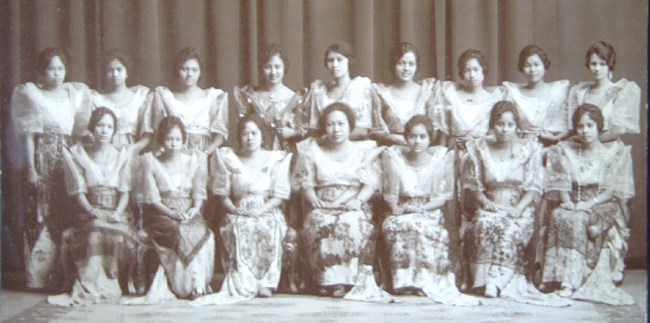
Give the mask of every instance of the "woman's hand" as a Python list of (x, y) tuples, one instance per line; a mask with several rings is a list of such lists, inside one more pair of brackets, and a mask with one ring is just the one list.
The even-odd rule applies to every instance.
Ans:
[(345, 209), (353, 211), (357, 211), (361, 209), (362, 204), (362, 200), (358, 198), (354, 197), (354, 198), (349, 199), (344, 203), (343, 203), (342, 207)]
[(483, 205), (483, 209), (484, 209), (487, 211), (494, 212), (498, 211), (499, 208), (497, 204), (490, 200), (486, 198), (482, 200), (481, 203)]
[(423, 212), (423, 209), (420, 207), (415, 206), (411, 205), (407, 205), (403, 207), (403, 210), (404, 214), (413, 213), (419, 213)]
[(101, 213), (96, 208), (90, 207), (86, 210), (86, 214), (87, 214), (93, 219), (97, 219), (101, 218)]
[(118, 223), (123, 222), (122, 219), (122, 212), (114, 211), (106, 218), (106, 221), (110, 223)]
[(311, 202), (311, 207), (314, 209), (321, 209), (326, 207), (326, 206), (325, 202), (319, 199), (317, 199)]
[(32, 168), (30, 167), (27, 174), (27, 179), (29, 184), (35, 184), (37, 183), (39, 178), (38, 173), (37, 173), (35, 168)]
[(560, 204), (560, 206), (561, 208), (567, 210), (574, 210), (575, 206), (572, 202), (564, 202)]
[(575, 204), (575, 210), (581, 210), (585, 211), (591, 209), (594, 205), (592, 202), (588, 201), (581, 201)]
[(466, 144), (468, 140), (468, 136), (463, 136), (461, 137), (456, 137), (456, 143), (457, 147), (461, 150), (466, 150)]
[(257, 207), (251, 209), (246, 212), (248, 216), (253, 217), (260, 217), (265, 211), (263, 207)]
[(297, 133), (295, 129), (288, 127), (281, 127), (277, 129), (277, 131), (278, 135), (283, 139), (289, 139), (294, 137)]
[(507, 212), (508, 215), (512, 217), (520, 217), (524, 210), (518, 207), (511, 207)]
[(183, 217), (183, 221), (188, 221), (198, 215), (200, 211), (199, 208), (193, 207), (188, 210), (188, 211), (184, 213)]

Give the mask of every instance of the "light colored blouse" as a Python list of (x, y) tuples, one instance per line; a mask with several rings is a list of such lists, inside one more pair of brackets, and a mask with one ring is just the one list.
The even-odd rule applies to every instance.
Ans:
[(66, 187), (69, 195), (87, 194), (91, 190), (107, 188), (116, 190), (122, 192), (129, 192), (131, 188), (131, 179), (130, 154), (127, 148), (118, 149), (111, 147), (110, 154), (109, 164), (103, 166), (98, 164), (89, 156), (87, 152), (81, 144), (73, 145), (69, 150), (64, 150), (63, 155), (66, 162), (65, 175)]
[(190, 198), (195, 200), (200, 199), (207, 200), (207, 154), (193, 149), (191, 154), (183, 153), (181, 165), (174, 169), (169, 169), (152, 153), (147, 153), (142, 156), (142, 164), (144, 169), (143, 198), (145, 203), (153, 204), (161, 201), (161, 196), (166, 196)]
[(116, 134), (124, 134), (132, 136), (136, 138), (145, 133), (153, 133), (153, 129), (150, 127), (151, 123), (147, 122), (150, 128), (143, 128), (145, 112), (151, 104), (153, 97), (150, 93), (150, 89), (142, 85), (138, 85), (128, 88), (133, 92), (133, 96), (120, 102), (115, 102), (108, 98), (103, 94), (93, 90), (91, 92), (91, 97), (93, 110), (99, 107), (105, 107), (111, 109), (116, 115), (118, 120)]
[(373, 89), (378, 98), (378, 106), (375, 110), (377, 114), (378, 126), (377, 131), (381, 133), (396, 133), (400, 134), (404, 132), (404, 126), (409, 119), (416, 115), (427, 115), (433, 122), (433, 112), (435, 100), (440, 91), (440, 84), (435, 78), (427, 78), (420, 82), (421, 87), (417, 97), (405, 97), (405, 98), (393, 96), (386, 85), (379, 83), (373, 84)]
[(544, 94), (538, 97), (530, 97), (525, 95), (521, 92), (521, 88), (526, 85), (509, 82), (502, 82), (506, 92), (504, 99), (515, 103), (519, 112), (521, 124), (521, 131), (538, 135), (543, 130), (551, 132), (568, 132), (568, 121), (566, 102), (570, 84), (567, 80), (546, 83), (549, 85)]

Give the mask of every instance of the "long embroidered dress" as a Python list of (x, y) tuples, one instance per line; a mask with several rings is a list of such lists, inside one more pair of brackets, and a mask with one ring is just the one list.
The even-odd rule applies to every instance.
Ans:
[(372, 129), (373, 125), (373, 120), (372, 116), (375, 103), (373, 99), (371, 79), (364, 77), (358, 76), (352, 79), (340, 98), (330, 98), (327, 94), (327, 83), (320, 80), (316, 80), (311, 84), (310, 89), (306, 95), (302, 106), (296, 119), (299, 126), (308, 131), (315, 132), (318, 130), (318, 121), (321, 111), (331, 104), (337, 102), (345, 103), (352, 109), (355, 114), (356, 126), (360, 128)]
[(376, 127), (375, 132), (385, 134), (391, 133), (396, 134), (403, 134), (404, 130), (404, 126), (409, 119), (416, 115), (426, 115), (433, 123), (434, 117), (434, 108), (437, 97), (440, 91), (440, 82), (433, 78), (428, 78), (420, 81), (421, 88), (416, 97), (401, 97), (393, 96), (386, 85), (379, 83), (373, 84), (374, 93), (378, 96), (378, 107), (374, 110), (376, 122)]
[(28, 186), (26, 194), (28, 198), (25, 223), (25, 255), (26, 283), (28, 288), (49, 288), (58, 289), (61, 283), (58, 256), (62, 231), (71, 224), (70, 201), (66, 193), (63, 162), (63, 150), (72, 144), (73, 138), (78, 138), (84, 131), (88, 122), (90, 106), (87, 86), (80, 83), (64, 83), (63, 87), (69, 94), (64, 98), (53, 98), (44, 96), (42, 91), (35, 83), (26, 83), (15, 88), (12, 97), (12, 116), (15, 128), (21, 138), (34, 134), (35, 139), (34, 150), (34, 163), (39, 179), (35, 186)]
[(50, 296), (47, 302), (58, 305), (83, 305), (102, 302), (118, 301), (122, 294), (120, 282), (126, 282), (132, 268), (136, 238), (133, 218), (127, 207), (118, 223), (107, 221), (117, 206), (120, 194), (130, 194), (130, 153), (126, 147), (119, 150), (112, 148), (108, 164), (102, 165), (95, 162), (82, 146), (78, 144), (64, 151), (65, 167), (65, 179), (68, 195), (73, 196), (84, 194), (91, 206), (99, 211), (101, 216), (95, 219), (83, 213), (78, 216), (74, 226), (63, 232), (62, 259), (65, 264), (73, 264), (72, 268), (66, 268), (66, 274), (73, 276), (74, 281), (70, 294)]
[[(202, 213), (186, 221), (161, 214), (151, 207), (145, 213), (145, 227), (151, 236), (161, 263), (156, 273), (152, 284), (146, 296), (125, 302), (129, 304), (148, 303), (157, 303), (178, 298), (197, 297), (211, 292), (210, 284), (213, 274), (215, 246), (214, 235), (207, 225)], [(174, 211), (187, 212), (193, 205), (193, 199), (207, 199), (207, 155), (194, 149), (190, 154), (182, 154), (182, 167), (170, 169), (151, 153), (143, 154), (144, 178), (144, 202), (149, 204), (159, 202)]]
[[(221, 230), (222, 240), (228, 255), (228, 266), (226, 275), (219, 293), (206, 296), (195, 300), (191, 305), (202, 305), (228, 303), (240, 300), (254, 298), (261, 287), (273, 290), (277, 289), (281, 276), (283, 243), (287, 229), (286, 220), (280, 208), (276, 207), (256, 217), (243, 216), (226, 213), (225, 222)], [(267, 151), (269, 161), (263, 166), (256, 168), (245, 165), (231, 148), (219, 148), (213, 158), (215, 167), (211, 185), (212, 194), (230, 197), (235, 206), (247, 210), (263, 206), (271, 198), (288, 199), (290, 194), (289, 169), (292, 154), (281, 151)]]
[[(394, 289), (409, 287), (420, 288), (429, 297), (438, 303), (460, 305), (478, 305), (479, 301), (459, 293), (455, 283), (455, 278), (449, 258), (449, 239), (447, 230), (444, 226), (444, 215), (440, 208), (436, 210), (401, 214), (389, 214), (382, 224), (382, 232), (389, 249), (390, 263)], [(453, 152), (442, 146), (432, 147), (430, 159), (424, 164), (419, 166), (411, 166), (406, 161), (407, 148), (394, 146), (385, 150), (382, 156), (383, 168), (383, 198), (388, 202), (403, 206), (422, 206), (433, 199), (451, 200), (453, 195)]]
[(234, 87), (233, 95), (239, 107), (239, 117), (246, 115), (253, 114), (259, 117), (264, 123), (261, 127), (263, 141), (262, 142), (262, 148), (269, 150), (282, 150), (295, 152), (295, 148), (296, 140), (287, 141), (277, 136), (276, 129), (282, 127), (287, 127), (297, 129), (295, 118), (296, 111), (302, 104), (304, 94), (298, 92), (289, 99), (280, 100), (261, 98), (252, 86)]
[[(358, 285), (345, 297), (363, 300), (380, 300), (386, 298), (385, 292), (379, 290), (374, 283), (372, 273), (376, 229), (372, 221), (370, 205), (366, 204), (358, 211), (338, 209), (312, 209), (305, 217), (302, 233), (308, 259), (314, 280), (319, 286), (348, 285)], [(315, 140), (311, 139), (301, 143), (299, 150), (300, 155), (292, 176), (292, 184), (295, 190), (313, 187), (318, 198), (324, 202), (346, 201), (357, 194), (364, 184), (376, 189), (380, 186), (380, 170), (378, 164), (378, 157), (383, 148), (378, 148), (374, 141), (350, 142), (354, 146), (342, 160), (336, 160), (325, 154)]]
[(541, 96), (537, 97), (531, 97), (526, 95), (521, 92), (521, 88), (526, 85), (509, 82), (502, 82), (506, 92), (504, 99), (515, 103), (519, 113), (521, 126), (519, 130), (524, 138), (538, 138), (542, 132), (546, 132), (567, 133), (569, 128), (567, 123), (568, 115), (566, 103), (570, 84), (568, 80), (559, 80), (561, 81), (549, 82), (547, 88)]
[(542, 194), (543, 174), (540, 144), (534, 141), (527, 142), (514, 151), (511, 158), (500, 159), (493, 156), (489, 150), (487, 140), (495, 139), (483, 138), (470, 143), (467, 148), (470, 160), (463, 171), (463, 189), (484, 192), (487, 198), (504, 209), (494, 212), (478, 208), (462, 234), (466, 249), (474, 289), (490, 283), (494, 284), (499, 288), (501, 297), (521, 302), (552, 306), (566, 306), (568, 302), (541, 294), (526, 278), (525, 268), (527, 263), (526, 250), (532, 238), (534, 229), (534, 201), (517, 217), (510, 216), (505, 209), (515, 206), (526, 192)]
[[(577, 289), (572, 298), (616, 305), (634, 304), (633, 298), (620, 289), (615, 287), (611, 279), (612, 250), (607, 247), (608, 234), (611, 228), (625, 223), (615, 198), (604, 202), (596, 205), (587, 211), (572, 211), (558, 207), (552, 213), (548, 229), (542, 282), (565, 282)], [(615, 197), (630, 198), (634, 195), (633, 169), (629, 154), (630, 147), (616, 141), (603, 147), (601, 152), (590, 157), (582, 156), (578, 142), (562, 142), (549, 151), (546, 172), (545, 187), (550, 198), (558, 198), (558, 192), (569, 192), (572, 202), (589, 201), (605, 190), (612, 190)]]
[(180, 118), (185, 125), (188, 137), (184, 147), (188, 150), (197, 149), (205, 152), (211, 143), (213, 135), (220, 134), (225, 140), (228, 136), (228, 94), (221, 89), (211, 88), (206, 89), (207, 94), (203, 97), (188, 103), (177, 99), (172, 91), (166, 87), (160, 86), (155, 89), (154, 94), (153, 102), (150, 109), (146, 112), (145, 121), (153, 124), (145, 124), (144, 129), (147, 131), (156, 129), (161, 119), (167, 116), (175, 116)]

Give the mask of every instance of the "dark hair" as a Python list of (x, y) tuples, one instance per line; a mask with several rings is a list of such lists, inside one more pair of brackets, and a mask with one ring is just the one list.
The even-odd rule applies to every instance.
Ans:
[(99, 121), (106, 115), (110, 115), (114, 121), (114, 125), (113, 136), (117, 129), (117, 123), (118, 121), (114, 111), (106, 107), (99, 107), (92, 111), (90, 118), (87, 129), (91, 132), (94, 132), (96, 126)]
[(463, 74), (466, 67), (467, 62), (472, 59), (476, 59), (482, 68), (484, 76), (488, 74), (488, 66), (487, 61), (485, 57), (481, 51), (474, 49), (468, 49), (462, 53), (459, 57), (458, 62), (458, 66), (459, 70), (458, 72), (461, 79), (465, 79), (464, 78)]
[(527, 59), (534, 55), (538, 55), (543, 63), (545, 70), (549, 70), (551, 63), (547, 56), (546, 52), (542, 48), (537, 45), (533, 44), (534, 45), (529, 45), (523, 48), (519, 53), (518, 70), (523, 73), (523, 70)]
[(416, 61), (416, 73), (420, 63), (420, 57), (417, 48), (413, 44), (406, 42), (402, 42), (392, 50), (390, 58), (390, 63), (389, 67), (393, 74), (395, 73), (395, 66), (403, 56), (407, 53), (411, 52), (415, 55)]
[(516, 124), (518, 129), (520, 128), (520, 117), (517, 108), (513, 102), (502, 100), (504, 101), (499, 101), (495, 103), (490, 113), (489, 122), (489, 128), (493, 129), (496, 124), (498, 120), (504, 113), (509, 112), (513, 113), (513, 118)]
[(264, 125), (264, 121), (258, 116), (255, 114), (251, 113), (244, 116), (239, 119), (237, 125), (237, 138), (238, 144), (241, 144), (241, 134), (245, 127), (247, 123), (251, 122), (253, 123), (257, 126), (260, 131), (261, 134), (262, 130), (262, 125)]
[(273, 56), (277, 56), (283, 61), (284, 67), (284, 74), (288, 73), (289, 63), (288, 56), (285, 50), (279, 45), (275, 43), (271, 43), (262, 47), (259, 54), (258, 59), (258, 67), (260, 74), (262, 74), (264, 66)]
[(156, 133), (156, 141), (159, 145), (163, 146), (166, 139), (170, 132), (174, 127), (178, 127), (180, 130), (182, 135), (183, 143), (185, 143), (187, 138), (187, 133), (184, 125), (181, 119), (177, 117), (173, 116), (167, 116), (162, 119), (159, 124)]
[[(178, 52), (175, 57), (173, 63), (174, 72), (173, 74), (177, 76), (183, 65), (187, 61), (192, 59), (196, 59), (199, 65), (200, 70), (203, 71), (204, 69), (204, 65), (196, 49), (192, 47), (185, 47)], [(203, 77), (201, 72), (201, 74), (199, 78)]]
[(355, 129), (356, 123), (355, 115), (351, 108), (347, 104), (339, 102), (335, 102), (327, 106), (321, 113), (318, 120), (319, 129), (319, 133), (322, 137), (326, 132), (326, 127), (327, 119), (328, 115), (335, 111), (339, 111), (345, 114), (349, 125), (349, 131), (351, 132)]
[(423, 125), (426, 129), (426, 131), (429, 137), (429, 142), (430, 140), (429, 146), (433, 145), (434, 135), (434, 129), (432, 121), (424, 115), (415, 115), (406, 123), (404, 127), (404, 132), (403, 134), (406, 141), (409, 134), (416, 125)]
[(54, 57), (58, 56), (67, 70), (67, 64), (68, 66), (67, 60), (64, 54), (60, 49), (54, 47), (50, 47), (42, 50), (39, 54), (37, 58), (37, 62), (36, 67), (38, 75), (43, 76), (45, 75), (45, 71), (49, 68), (51, 62)]
[(589, 67), (590, 59), (593, 54), (597, 54), (600, 58), (607, 62), (610, 71), (614, 71), (615, 66), (616, 62), (616, 55), (613, 46), (603, 41), (599, 41), (592, 45), (587, 51), (585, 56), (587, 69)]
[(102, 68), (106, 71), (110, 63), (111, 63), (115, 60), (117, 60), (125, 67), (128, 72), (131, 67), (131, 62), (127, 54), (123, 51), (119, 49), (115, 48), (106, 52), (103, 57), (102, 62)]
[(356, 56), (352, 46), (346, 42), (338, 42), (328, 46), (325, 52), (324, 59), (324, 65), (327, 66), (327, 61), (328, 55), (332, 52), (340, 54), (344, 56), (348, 59), (348, 69), (355, 65), (356, 61)]
[(596, 122), (598, 131), (600, 134), (603, 130), (604, 126), (604, 117), (599, 107), (592, 104), (586, 103), (577, 107), (572, 116), (573, 130), (574, 134), (576, 131), (578, 123), (583, 114), (588, 114), (590, 118)]

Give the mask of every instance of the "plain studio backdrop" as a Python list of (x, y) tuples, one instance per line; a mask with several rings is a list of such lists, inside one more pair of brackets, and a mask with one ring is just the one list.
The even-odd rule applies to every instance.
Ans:
[[(32, 69), (36, 56), (41, 49), (52, 46), (62, 48), (68, 56), (67, 81), (85, 82), (92, 88), (101, 88), (103, 75), (99, 61), (103, 52), (112, 48), (121, 48), (131, 55), (133, 67), (129, 71), (128, 85), (141, 84), (152, 88), (159, 85), (170, 85), (175, 77), (171, 62), (176, 52), (186, 46), (196, 47), (206, 63), (200, 85), (217, 87), (231, 93), (234, 86), (258, 83), (257, 54), (260, 44), (275, 42), (286, 48), (291, 63), (284, 82), (291, 88), (307, 87), (315, 79), (328, 77), (323, 62), (325, 48), (333, 42), (348, 41), (356, 49), (357, 63), (351, 74), (370, 77), (374, 82), (390, 82), (392, 73), (388, 63), (390, 50), (397, 42), (408, 41), (418, 47), (421, 57), (417, 79), (431, 77), (443, 80), (458, 80), (457, 58), (462, 51), (473, 48), (483, 51), (490, 65), (484, 82), (488, 87), (506, 81), (525, 81), (517, 69), (518, 52), (528, 44), (539, 44), (548, 54), (552, 66), (546, 73), (545, 81), (567, 79), (573, 83), (592, 79), (585, 63), (585, 51), (596, 41), (602, 40), (612, 44), (617, 54), (614, 81), (623, 78), (636, 82), (642, 88), (641, 134), (623, 136), (625, 142), (633, 146), (637, 196), (631, 200), (630, 239), (627, 266), (645, 267), (646, 243), (646, 225), (647, 45), (647, 2), (640, 0), (436, 0), (353, 0), (38, 0), (28, 1), (10, 0), (0, 2), (1, 39), (2, 157), (2, 180), (3, 220), (12, 233), (13, 242), (20, 247), (23, 199), (20, 193), (24, 148), (15, 141), (8, 117), (11, 91), (19, 83), (36, 80)], [(235, 115), (231, 96), (231, 115)]]

